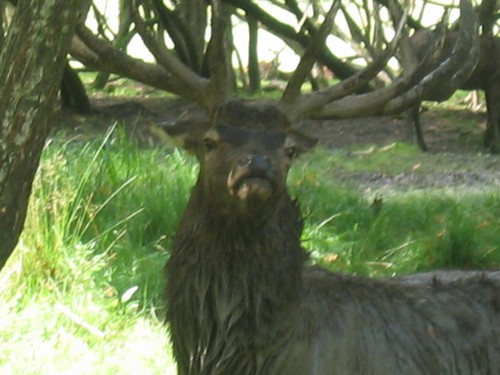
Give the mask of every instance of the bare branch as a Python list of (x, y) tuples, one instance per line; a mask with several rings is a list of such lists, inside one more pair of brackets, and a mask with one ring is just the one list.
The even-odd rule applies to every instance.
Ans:
[(106, 337), (110, 332), (105, 332), (94, 326), (88, 322), (80, 316), (76, 314), (67, 307), (57, 302), (56, 307), (57, 311), (58, 310), (76, 324), (81, 327), (85, 329), (92, 334), (102, 339)]
[(418, 79), (423, 67), (430, 62), (428, 60), (419, 66), (411, 76), (402, 77), (388, 87), (365, 94), (346, 97), (323, 107), (315, 116), (326, 118), (344, 118), (397, 113), (407, 109), (420, 101), (431, 92), (438, 91), (443, 98), (452, 94), (458, 87), (470, 74), (476, 65), (479, 54), (479, 47), (474, 11), (468, 0), (461, 0), (460, 6), (461, 10), (460, 22), (461, 26), (459, 39), (451, 55), (433, 71), (424, 76), (422, 80)]
[[(438, 40), (415, 69), (406, 72), (389, 86), (364, 94), (357, 94), (384, 69), (396, 50), (399, 41), (404, 35), (404, 27), (407, 22), (407, 11), (403, 11), (395, 0), (384, 0), (384, 5), (389, 9), (396, 31), (392, 41), (368, 66), (336, 85), (313, 93), (302, 95), (301, 88), (315, 61), (325, 54), (325, 41), (331, 31), (335, 16), (340, 6), (340, 0), (334, 0), (331, 5), (320, 27), (316, 29), (310, 20), (304, 23), (304, 27), (310, 33), (294, 34), (301, 42), (310, 41), (278, 105), (291, 121), (303, 117), (350, 117), (394, 113), (405, 109), (426, 98), (432, 91), (433, 97), (446, 98), (465, 80), (475, 66), (478, 55), (478, 44), (476, 34), (473, 9), (468, 0), (461, 0), (461, 31), (459, 39), (451, 56), (443, 62), (439, 61), (442, 55), (439, 48), (445, 37)], [(210, 113), (228, 100), (230, 96), (229, 79), (229, 60), (227, 51), (226, 32), (229, 15), (226, 3), (236, 4), (265, 24), (268, 14), (262, 12), (254, 3), (241, 0), (211, 0), (211, 35), (206, 52), (208, 63), (204, 78), (180, 60), (178, 56), (161, 42), (153, 29), (147, 25), (148, 16), (138, 12), (148, 9), (136, 1), (132, 15), (136, 28), (144, 42), (157, 60), (157, 64), (151, 64), (130, 57), (117, 50), (108, 42), (101, 39), (83, 26), (79, 26), (77, 34), (82, 41), (75, 40), (72, 54), (88, 65), (106, 71), (120, 74), (171, 92), (200, 104)], [(290, 1), (292, 8), (297, 8), (296, 1)], [(283, 25), (288, 31), (289, 25)]]
[(372, 80), (386, 65), (388, 61), (393, 55), (395, 51), (402, 33), (406, 20), (406, 12), (401, 19), (395, 35), (388, 48), (375, 59), (372, 63), (362, 70), (354, 75), (342, 81), (338, 84), (316, 92), (303, 96), (300, 100), (290, 105), (285, 105), (285, 112), (292, 120), (301, 116), (306, 116), (316, 110), (331, 102), (352, 94)]
[(201, 58), (198, 52), (194, 46), (195, 43), (192, 37), (191, 30), (186, 26), (175, 12), (168, 9), (162, 0), (150, 0), (158, 16), (159, 22), (165, 29), (174, 43), (174, 47), (180, 60), (195, 71), (199, 72), (201, 68)]
[[(273, 17), (257, 5), (255, 2), (243, 0), (224, 0), (225, 3), (229, 3), (238, 8), (243, 10), (249, 15), (261, 23), (262, 27), (264, 27), (270, 32), (275, 34), (282, 39), (294, 50), (305, 48), (310, 44), (311, 37), (301, 32), (297, 33), (295, 29), (289, 25), (278, 20)], [(338, 78), (343, 79), (355, 74), (358, 70), (347, 64), (339, 58), (333, 55), (327, 48), (323, 48), (320, 52), (318, 57), (318, 61), (329, 68)], [(311, 24), (306, 20), (304, 26), (306, 27)], [(313, 27), (308, 32), (313, 35)], [(364, 88), (365, 93), (368, 88)]]
[(169, 72), (163, 67), (157, 64), (149, 63), (131, 57), (114, 47), (111, 43), (101, 39), (82, 24), (77, 27), (77, 37), (73, 39), (70, 51), (71, 55), (86, 65), (97, 70), (122, 75), (140, 82), (145, 83), (153, 87), (167, 91), (199, 103), (200, 96), (198, 91), (193, 91), (177, 77)]
[(204, 106), (207, 95), (208, 84), (207, 80), (199, 76), (179, 60), (177, 56), (165, 48), (164, 44), (158, 43), (157, 39), (152, 34), (148, 29), (138, 13), (137, 4), (132, 11), (131, 16), (142, 39), (159, 64), (160, 64), (173, 75), (183, 82), (187, 89), (193, 93), (196, 101)]
[(330, 32), (334, 21), (335, 16), (341, 4), (340, 0), (335, 0), (332, 4), (321, 26), (305, 51), (284, 92), (280, 103), (285, 107), (289, 106), (290, 103), (296, 103), (299, 96), (302, 85), (306, 79), (317, 59), (320, 50), (324, 48), (326, 39)]
[(212, 33), (208, 48), (210, 73), (209, 86), (210, 95), (207, 99), (208, 105), (208, 109), (213, 109), (226, 101), (229, 97), (229, 71), (227, 55), (227, 49), (225, 37), (226, 29), (226, 24), (223, 13), (222, 5), (220, 0), (211, 0), (212, 10)]

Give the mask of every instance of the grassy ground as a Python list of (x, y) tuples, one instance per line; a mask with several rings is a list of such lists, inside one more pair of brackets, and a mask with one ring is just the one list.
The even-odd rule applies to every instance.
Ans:
[[(88, 143), (83, 143), (54, 139), (46, 148), (36, 181), (25, 230), (17, 249), (0, 276), (0, 374), (175, 374), (175, 368), (171, 357), (166, 328), (162, 324), (164, 304), (161, 298), (163, 283), (162, 270), (179, 217), (197, 173), (196, 162), (179, 152), (163, 149), (139, 149), (126, 141), (118, 128), (103, 139)], [(500, 263), (500, 192), (491, 190), (472, 194), (454, 191), (396, 192), (377, 201), (348, 186), (339, 185), (334, 176), (323, 171), (339, 168), (346, 170), (387, 169), (387, 160), (400, 160), (400, 164), (393, 163), (388, 173), (397, 173), (399, 168), (412, 168), (415, 151), (413, 147), (400, 146), (386, 154), (347, 159), (335, 153), (318, 150), (300, 160), (292, 171), (289, 184), (293, 195), (298, 197), (307, 222), (302, 243), (312, 254), (312, 261), (338, 271), (377, 276), (399, 274), (438, 268), (483, 268), (498, 267)]]

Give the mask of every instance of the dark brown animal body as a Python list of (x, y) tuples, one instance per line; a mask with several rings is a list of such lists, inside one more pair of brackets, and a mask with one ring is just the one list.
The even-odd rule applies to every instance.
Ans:
[[(480, 52), (479, 59), (475, 68), (467, 80), (461, 84), (460, 88), (466, 90), (483, 90), (485, 94), (487, 107), (487, 125), (484, 137), (484, 144), (492, 153), (500, 152), (500, 38), (487, 35), (480, 36)], [(416, 56), (418, 60), (423, 59), (425, 55), (432, 45), (436, 34), (428, 30), (417, 30), (411, 38), (412, 47), (416, 52)], [(458, 39), (458, 32), (450, 32), (445, 38), (443, 47), (441, 52), (435, 59), (440, 62), (450, 55)], [(423, 150), (427, 149), (424, 138), (419, 119), (419, 106), (417, 106), (410, 111), (411, 120), (414, 124), (418, 143)], [(444, 82), (441, 86), (444, 90), (445, 94), (437, 91), (431, 93), (423, 98), (424, 100), (441, 101), (448, 99), (449, 91)]]
[(168, 281), (166, 293), (172, 341), (180, 375), (327, 375), (500, 374), (500, 272), (446, 272), (385, 279), (373, 279), (332, 273), (307, 265), (308, 255), (299, 242), (303, 225), (299, 209), (287, 192), (286, 179), (291, 160), (314, 144), (312, 140), (291, 130), (283, 114), (274, 106), (230, 101), (204, 124), (181, 127), (191, 132), (182, 135), (176, 127), (166, 131), (182, 138), (184, 146), (195, 153), (201, 164), (199, 177), (180, 223), (166, 271)]

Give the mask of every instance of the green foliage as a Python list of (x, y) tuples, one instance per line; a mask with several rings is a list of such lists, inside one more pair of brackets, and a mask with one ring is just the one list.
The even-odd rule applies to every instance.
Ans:
[[(27, 223), (20, 244), (0, 276), (0, 373), (17, 374), (133, 374), (175, 374), (162, 316), (163, 267), (181, 213), (197, 173), (197, 164), (180, 152), (158, 149), (141, 149), (130, 143), (119, 129), (115, 129), (102, 140), (88, 143), (53, 139), (47, 147), (34, 185)], [(289, 184), (293, 195), (298, 197), (306, 222), (303, 238), (304, 245), (311, 253), (311, 261), (337, 271), (371, 275), (391, 275), (440, 268), (471, 268), (498, 267), (500, 263), (500, 193), (496, 191), (473, 194), (444, 191), (420, 191), (394, 193), (375, 198), (337, 180), (339, 171), (357, 172), (372, 170), (395, 174), (415, 167), (415, 148), (400, 145), (389, 148), (356, 153), (316, 151), (300, 160), (291, 172)]]
[[(89, 266), (86, 255), (94, 255), (107, 266), (102, 271), (119, 293), (139, 284), (142, 289), (152, 289), (156, 296), (161, 283), (159, 275), (166, 258), (168, 244), (173, 234), (192, 180), (196, 172), (196, 166), (187, 160), (177, 151), (170, 153), (152, 150), (141, 150), (127, 141), (119, 131), (108, 133), (104, 141), (84, 144), (54, 141), (47, 149), (34, 186), (35, 193), (30, 208), (31, 215), (28, 220), (24, 246), (41, 250), (29, 254), (25, 261), (31, 262), (36, 274), (22, 275), (34, 279), (33, 283), (41, 282), (44, 276), (49, 276), (58, 283), (72, 285), (73, 279), (65, 271), (78, 278), (83, 274), (90, 275), (94, 269), (85, 270)], [(75, 251), (82, 252), (82, 260), (74, 257)], [(82, 261), (86, 266), (76, 263)], [(71, 268), (67, 270), (68, 261)]]
[[(35, 182), (27, 221), (21, 242), (0, 277), (0, 295), (3, 320), (0, 324), (2, 335), (0, 342), (0, 373), (54, 373), (60, 366), (62, 373), (88, 374), (103, 373), (141, 373), (145, 367), (148, 373), (165, 373), (165, 369), (172, 366), (165, 329), (162, 323), (162, 270), (168, 254), (167, 250), (197, 170), (197, 166), (176, 151), (141, 150), (127, 141), (121, 132), (115, 129), (102, 141), (84, 144), (54, 140), (47, 147)], [(28, 355), (30, 350), (35, 354), (35, 361), (23, 361), (21, 356)], [(132, 348), (141, 343), (152, 350), (147, 353)], [(49, 352), (38, 354), (37, 345)], [(30, 338), (28, 346), (23, 339), (26, 335)], [(131, 362), (142, 363), (139, 368)]]
[[(413, 168), (412, 149), (395, 147), (388, 157), (381, 152), (373, 152), (362, 157), (347, 158), (341, 156), (344, 151), (329, 153), (319, 150), (292, 171), (290, 184), (293, 194), (300, 197), (301, 207), (306, 216), (306, 228), (304, 234), (304, 244), (311, 252), (313, 262), (319, 263), (334, 270), (369, 275), (390, 275), (442, 268), (493, 268), (500, 266), (500, 218), (499, 191), (492, 191), (475, 194), (442, 189), (404, 192), (394, 192), (385, 196), (372, 197), (335, 181), (336, 173), (343, 171), (361, 172), (369, 170), (383, 170), (390, 175)], [(422, 169), (445, 167), (438, 163), (431, 166), (421, 166)], [(375, 159), (365, 163), (369, 157)], [(377, 169), (377, 161), (381, 163)]]

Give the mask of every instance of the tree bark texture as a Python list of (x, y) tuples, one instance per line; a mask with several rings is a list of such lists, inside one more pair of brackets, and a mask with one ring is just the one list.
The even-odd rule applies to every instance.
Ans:
[(50, 117), (58, 92), (64, 67), (66, 54), (81, 10), (85, 9), (86, 0), (19, 0), (14, 17), (7, 33), (0, 56), (0, 270), (15, 248), (24, 225), (29, 197), (31, 192), (33, 179), (39, 163), (40, 155), (51, 126)]
[(258, 55), (258, 22), (250, 16), (247, 16), (248, 27), (249, 33), (248, 66), (249, 86), (249, 90), (251, 94), (255, 93), (261, 89), (261, 83), (259, 62)]

